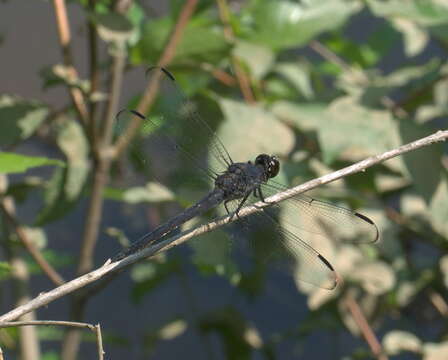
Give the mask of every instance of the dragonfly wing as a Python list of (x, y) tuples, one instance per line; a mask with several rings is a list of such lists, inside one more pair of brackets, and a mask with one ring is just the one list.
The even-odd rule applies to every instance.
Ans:
[[(357, 212), (322, 201), (310, 197), (302, 194), (300, 194), (273, 206), (282, 208), (282, 221), (292, 227), (311, 233), (322, 235), (337, 240), (344, 239), (353, 243), (373, 243), (377, 241), (379, 237), (379, 232), (375, 223), (366, 216)], [(286, 187), (278, 183), (270, 182), (262, 186), (263, 196), (268, 197), (278, 192), (286, 190)]]

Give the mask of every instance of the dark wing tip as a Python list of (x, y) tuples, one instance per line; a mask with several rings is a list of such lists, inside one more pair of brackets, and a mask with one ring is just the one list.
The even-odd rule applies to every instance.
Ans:
[(364, 215), (360, 213), (356, 212), (355, 211), (355, 215), (360, 218), (369, 223), (370, 224), (374, 225), (374, 223), (371, 219)]
[(337, 287), (338, 281), (338, 277), (333, 267), (327, 259), (322, 256), (323, 255), (318, 254), (318, 258), (331, 270), (331, 278), (327, 279), (329, 280), (322, 284), (320, 284), (320, 287), (330, 290), (332, 290)]
[(334, 268), (332, 266), (322, 255), (318, 254), (318, 258), (332, 271), (334, 272)]
[(135, 110), (129, 110), (131, 113), (139, 117), (144, 120), (147, 118), (139, 112)]
[(165, 68), (160, 66), (150, 66), (145, 72), (145, 76), (149, 76), (148, 75), (152, 70), (156, 69), (160, 70), (166, 75), (174, 82), (176, 81), (174, 75)]
[(116, 114), (116, 119), (120, 119), (119, 118), (122, 114), (126, 112), (131, 113), (139, 117), (144, 120), (147, 118), (136, 110), (130, 110), (125, 108), (121, 110)]
[(369, 218), (361, 213), (355, 212), (354, 215), (363, 220), (374, 227), (375, 231), (375, 236), (372, 242), (373, 243), (377, 242), (379, 238), (379, 231), (377, 225)]

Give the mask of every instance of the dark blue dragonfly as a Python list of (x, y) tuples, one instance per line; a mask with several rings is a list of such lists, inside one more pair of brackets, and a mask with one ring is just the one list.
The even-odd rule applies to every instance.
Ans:
[[(174, 166), (185, 166), (191, 173), (184, 178), (185, 182), (212, 184), (212, 188), (202, 199), (143, 236), (132, 244), (112, 260), (117, 261), (169, 236), (184, 223), (222, 204), (228, 213), (237, 217), (240, 210), (245, 204), (261, 201), (276, 193), (286, 190), (286, 187), (272, 180), (280, 171), (280, 160), (274, 155), (256, 154), (253, 161), (234, 162), (226, 148), (207, 122), (202, 119), (194, 109), (194, 104), (186, 100), (177, 86), (174, 76), (165, 68), (151, 68), (150, 73), (161, 72), (170, 92), (178, 101), (171, 104), (166, 116), (162, 118), (148, 118), (134, 110), (121, 110), (117, 116), (117, 127), (124, 128), (129, 121), (140, 121), (144, 132), (157, 139), (157, 151), (165, 156), (172, 157)], [(282, 202), (281, 210), (279, 204), (272, 204), (254, 215), (261, 218), (263, 222), (268, 224), (276, 231), (270, 249), (276, 249), (266, 256), (284, 264), (300, 265), (299, 278), (305, 282), (327, 289), (333, 289), (337, 283), (336, 273), (329, 261), (305, 241), (302, 234), (310, 233), (338, 237), (345, 233), (355, 230), (362, 235), (351, 241), (357, 243), (372, 243), (378, 240), (379, 233), (375, 223), (366, 216), (356, 212), (308, 197), (301, 194)], [(280, 225), (275, 214), (269, 213), (272, 209), (281, 211), (285, 214)], [(205, 151), (199, 147), (205, 139), (208, 144), (208, 157), (204, 155)]]

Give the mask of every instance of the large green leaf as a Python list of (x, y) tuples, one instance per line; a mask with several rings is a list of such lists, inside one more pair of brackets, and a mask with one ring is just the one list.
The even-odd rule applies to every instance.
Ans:
[[(183, 33), (180, 41), (176, 48), (175, 56), (172, 62), (173, 66), (179, 64), (195, 61), (215, 63), (221, 60), (229, 50), (230, 46), (225, 39), (222, 31), (213, 24), (200, 18), (193, 18), (186, 27)], [(170, 17), (164, 17), (156, 20), (150, 20), (144, 24), (140, 41), (132, 48), (131, 55), (131, 60), (133, 64), (154, 64), (159, 58), (166, 45), (175, 22)]]
[(312, 87), (309, 67), (304, 64), (292, 63), (279, 63), (273, 70), (286, 78), (285, 79), (291, 83), (303, 96), (305, 98), (309, 100), (314, 97), (314, 91)]
[(274, 103), (271, 109), (274, 114), (279, 118), (284, 121), (291, 124), (301, 131), (314, 131), (320, 128), (320, 122), (325, 116), (325, 112), (327, 105), (324, 103), (295, 103), (281, 100)]
[[(446, 238), (448, 238), (448, 225), (446, 220), (448, 217), (448, 208), (446, 205), (448, 202), (448, 181), (445, 174), (440, 180), (436, 189), (434, 189), (434, 193), (429, 206), (430, 215), (431, 215), (430, 219), (431, 223), (435, 230), (442, 234)], [(434, 159), (429, 161), (434, 162)]]
[(0, 98), (0, 145), (10, 145), (27, 138), (33, 134), (34, 132), (47, 117), (49, 111), (46, 105), (39, 102), (31, 100), (26, 100), (15, 96), (7, 95), (2, 95)]
[(444, 40), (448, 39), (448, 3), (444, 1), (434, 0), (408, 0), (410, 1), (392, 0), (385, 1), (379, 0), (368, 0), (368, 4), (373, 13), (377, 15), (395, 20), (402, 18), (415, 23), (426, 28), (436, 36)]
[(260, 79), (268, 72), (274, 61), (274, 53), (268, 48), (255, 44), (243, 41), (238, 41), (232, 52), (236, 56), (240, 59), (242, 59), (249, 68), (253, 77), (256, 79)]
[(319, 2), (314, 2), (304, 5), (289, 1), (259, 0), (253, 2), (243, 13), (242, 22), (246, 27), (242, 37), (254, 42), (278, 50), (285, 48), (292, 47), (303, 46), (314, 37), (326, 31), (336, 29), (342, 26), (349, 16), (359, 9), (359, 4), (355, 2), (350, 2), (339, 0), (330, 0)]
[(67, 159), (67, 166), (63, 170), (55, 172), (45, 191), (44, 198), (45, 204), (38, 217), (37, 224), (41, 224), (58, 219), (63, 216), (73, 208), (80, 197), (89, 173), (88, 152), (88, 144), (83, 132), (79, 124), (71, 119), (67, 118), (60, 118), (56, 125), (57, 137), (57, 142)]
[(318, 134), (320, 145), (322, 149), (325, 162), (330, 163), (336, 158), (341, 157), (353, 160), (376, 154), (397, 147), (400, 143), (396, 126), (389, 112), (382, 110), (374, 110), (361, 106), (353, 97), (340, 97), (331, 103), (327, 109), (325, 118), (321, 120)]
[(96, 23), (98, 34), (105, 42), (123, 43), (130, 38), (133, 34), (134, 28), (132, 22), (128, 20), (126, 16), (116, 13), (107, 13), (103, 14), (93, 14), (91, 17), (92, 21)]
[(448, 4), (445, 2), (437, 0), (409, 0), (405, 1), (399, 0), (368, 0), (367, 2), (372, 12), (377, 16), (390, 17), (401, 17), (427, 26), (430, 25), (437, 25), (445, 23), (448, 23)]
[(18, 154), (14, 153), (0, 152), (0, 174), (17, 173), (24, 172), (31, 168), (48, 165), (52, 165), (65, 166), (64, 162), (56, 159), (51, 159), (43, 157), (37, 157)]
[[(444, 170), (441, 161), (443, 150), (442, 145), (438, 144), (433, 145), (404, 154), (402, 157), (407, 168), (418, 191), (428, 204), (432, 201), (434, 194), (438, 190), (439, 184), (446, 178), (443, 176)], [(427, 136), (432, 133), (431, 129), (415, 124), (410, 119), (400, 120), (400, 125), (399, 130), (403, 143), (408, 143)]]
[(219, 103), (226, 119), (222, 124), (218, 130), (218, 135), (227, 146), (234, 161), (244, 161), (253, 160), (257, 155), (262, 153), (282, 155), (287, 155), (292, 149), (294, 145), (294, 137), (292, 131), (285, 125), (276, 119), (271, 113), (259, 106), (252, 106), (232, 100), (221, 98)]

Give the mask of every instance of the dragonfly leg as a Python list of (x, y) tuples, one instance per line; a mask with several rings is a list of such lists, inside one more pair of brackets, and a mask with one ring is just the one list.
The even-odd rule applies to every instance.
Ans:
[(258, 188), (258, 193), (260, 198), (262, 202), (266, 203), (265, 198), (263, 194), (260, 186), (259, 186), (254, 190), (255, 192)]
[(224, 206), (228, 216), (229, 214), (230, 216), (230, 212), (227, 206), (227, 203), (231, 200), (228, 200), (224, 201)]
[(247, 200), (250, 194), (250, 192), (248, 192), (243, 198), (239, 204), (235, 212), (235, 214), (239, 219), (239, 214), (238, 214), (240, 210), (244, 204)]

